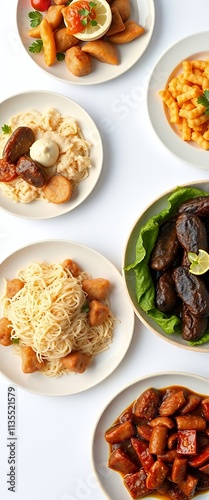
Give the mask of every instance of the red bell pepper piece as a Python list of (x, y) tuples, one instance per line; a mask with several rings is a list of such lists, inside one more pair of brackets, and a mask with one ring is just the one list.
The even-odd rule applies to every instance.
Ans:
[(196, 453), (197, 443), (196, 434), (196, 430), (181, 430), (183, 431), (178, 431), (177, 446), (177, 453), (183, 455), (195, 455)]
[(195, 467), (200, 467), (206, 463), (209, 459), (209, 447), (207, 447), (196, 456), (194, 457), (188, 462), (190, 466)]
[(131, 443), (143, 467), (145, 471), (145, 472), (149, 472), (150, 469), (154, 462), (154, 459), (152, 455), (150, 454), (149, 449), (149, 445), (142, 441), (136, 438), (131, 438)]

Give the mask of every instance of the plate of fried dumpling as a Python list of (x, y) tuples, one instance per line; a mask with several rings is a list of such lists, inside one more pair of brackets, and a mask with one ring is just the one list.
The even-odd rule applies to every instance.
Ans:
[[(61, 6), (57, 1), (53, 3), (46, 12), (41, 13), (40, 24), (34, 27), (31, 15), (32, 10), (30, 0), (18, 0), (17, 9), (17, 27), (22, 44), (27, 54), (38, 67), (53, 77), (65, 82), (78, 85), (90, 85), (102, 83), (118, 77), (130, 69), (141, 57), (149, 44), (153, 33), (155, 21), (155, 11), (154, 0), (107, 0), (110, 5), (112, 16), (112, 22), (106, 34), (97, 40), (83, 42), (74, 36), (67, 33), (62, 12), (63, 6), (67, 5), (67, 0), (63, 0)], [(55, 48), (54, 57), (50, 57), (47, 62), (44, 51), (43, 30), (40, 26), (43, 19), (47, 20)]]

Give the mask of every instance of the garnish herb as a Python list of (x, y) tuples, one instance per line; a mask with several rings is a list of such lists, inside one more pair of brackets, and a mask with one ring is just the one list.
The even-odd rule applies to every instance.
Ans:
[(32, 11), (28, 13), (28, 16), (30, 20), (30, 27), (33, 28), (38, 26), (41, 22), (43, 16), (42, 15), (39, 11)]
[(43, 47), (43, 41), (41, 40), (37, 40), (35, 41), (30, 45), (28, 50), (32, 53), (40, 53)]
[(15, 339), (11, 339), (13, 344), (18, 344), (20, 340), (19, 338), (13, 338)]
[(58, 52), (56, 55), (56, 59), (59, 61), (61, 61), (65, 59), (65, 54), (63, 53)]
[(9, 134), (11, 131), (11, 127), (9, 125), (5, 124), (1, 127), (1, 128), (4, 134)]
[(202, 96), (198, 97), (197, 100), (198, 104), (201, 104), (205, 106), (206, 107), (205, 114), (208, 115), (209, 113), (209, 90), (205, 90)]
[(90, 17), (93, 12), (92, 13), (92, 9), (96, 6), (96, 3), (90, 1), (89, 4), (89, 9), (85, 8), (84, 9), (80, 9), (78, 12), (79, 15), (82, 16), (81, 24), (85, 27), (90, 23), (92, 26), (96, 26), (98, 23), (95, 19), (91, 19)]
[(88, 313), (89, 311), (89, 305), (86, 303), (82, 306), (81, 311), (84, 312)]

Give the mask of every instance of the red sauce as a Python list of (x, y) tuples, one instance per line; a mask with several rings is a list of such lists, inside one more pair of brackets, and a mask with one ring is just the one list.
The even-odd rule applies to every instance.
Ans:
[(85, 29), (89, 22), (90, 22), (96, 18), (96, 13), (95, 9), (91, 5), (91, 3), (86, 0), (82, 0), (74, 3), (63, 9), (64, 14), (64, 18), (68, 29), (68, 33), (72, 35), (81, 32)]

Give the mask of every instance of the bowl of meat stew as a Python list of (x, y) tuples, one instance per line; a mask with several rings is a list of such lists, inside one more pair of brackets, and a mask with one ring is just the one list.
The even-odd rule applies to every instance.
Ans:
[(96, 424), (92, 442), (92, 458), (95, 473), (100, 486), (107, 497), (116, 500), (146, 499), (151, 500), (188, 500), (192, 498), (200, 500), (208, 498), (209, 486), (208, 463), (209, 458), (208, 453), (208, 391), (209, 383), (208, 379), (189, 373), (177, 372), (163, 372), (147, 375), (134, 381), (117, 393), (102, 411)]
[(125, 249), (123, 263), (123, 275), (128, 293), (137, 317), (143, 322), (146, 327), (168, 342), (186, 349), (202, 352), (209, 352), (209, 271), (201, 275), (194, 275), (191, 271), (191, 265), (187, 253), (192, 252), (197, 255), (200, 249), (209, 252), (209, 181), (203, 180), (175, 187), (161, 195), (151, 203), (139, 217), (132, 228)]

